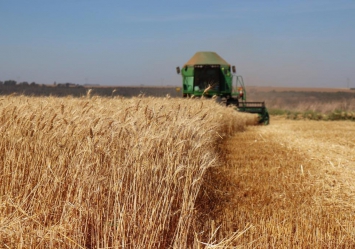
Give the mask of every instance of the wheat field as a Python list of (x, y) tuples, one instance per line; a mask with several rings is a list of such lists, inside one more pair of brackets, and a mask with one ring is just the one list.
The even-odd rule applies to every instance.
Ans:
[(0, 98), (0, 248), (353, 248), (355, 244), (355, 183), (355, 159), (353, 153), (355, 146), (355, 129), (352, 122), (295, 121), (272, 116), (270, 126), (255, 126), (256, 116), (249, 114), (238, 113), (232, 108), (223, 107), (210, 100), (136, 97), (132, 98), (113, 97), (109, 98), (88, 95), (81, 98), (72, 98), (9, 96)]
[(196, 246), (199, 242), (194, 230), (195, 218), (195, 204), (206, 170), (219, 165), (219, 156), (215, 146), (225, 137), (245, 129), (246, 125), (255, 121), (255, 116), (237, 113), (231, 108), (225, 108), (209, 100), (188, 100), (165, 98), (111, 98), (91, 97), (89, 93), (86, 98), (70, 98), (9, 96), (0, 98), (0, 154), (0, 177), (1, 181), (0, 198), (0, 235), (1, 247), (6, 248), (185, 248)]

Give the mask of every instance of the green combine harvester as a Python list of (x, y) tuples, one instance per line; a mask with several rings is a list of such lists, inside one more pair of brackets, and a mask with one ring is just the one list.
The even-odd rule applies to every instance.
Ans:
[[(242, 76), (237, 76), (235, 66), (232, 66), (222, 58), (216, 52), (197, 52), (182, 68), (178, 67), (176, 69), (178, 74), (181, 73), (183, 81), (182, 87), (183, 97), (187, 98), (200, 97), (215, 97), (226, 105), (232, 105), (236, 106), (237, 110), (241, 112), (255, 113), (259, 115), (259, 123), (268, 125), (270, 119), (267, 109), (265, 106), (265, 102), (246, 102), (246, 92)], [(235, 80), (235, 86), (232, 85)]]

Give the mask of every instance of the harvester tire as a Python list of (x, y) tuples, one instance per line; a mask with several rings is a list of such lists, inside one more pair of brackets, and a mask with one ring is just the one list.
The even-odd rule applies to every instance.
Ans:
[(270, 118), (268, 112), (266, 115), (263, 123), (265, 124), (263, 125), (269, 125), (270, 123)]

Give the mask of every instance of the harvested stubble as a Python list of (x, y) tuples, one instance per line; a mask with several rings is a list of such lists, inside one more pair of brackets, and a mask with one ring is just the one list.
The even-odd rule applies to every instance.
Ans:
[(214, 237), (216, 241), (221, 240), (236, 230), (243, 231), (243, 235), (236, 240), (223, 243), (220, 247), (211, 248), (224, 248), (228, 245), (233, 248), (355, 248), (355, 182), (355, 158), (354, 154), (355, 136), (355, 128), (352, 122), (342, 121), (333, 122), (319, 121), (293, 121), (274, 118), (272, 125), (261, 127), (249, 127), (246, 131), (226, 140), (222, 144), (226, 164), (218, 168), (212, 168), (208, 170), (206, 180), (200, 190), (210, 197), (198, 199), (196, 207), (204, 210), (199, 212), (201, 220), (205, 222), (203, 227), (196, 230), (215, 228)]
[(204, 175), (208, 168), (218, 165), (219, 161), (216, 146), (222, 137), (243, 130), (247, 123), (254, 123), (255, 116), (238, 113), (230, 108), (226, 108), (207, 100), (193, 100), (150, 98), (84, 98), (68, 98), (9, 96), (0, 99), (0, 241), (2, 248), (165, 248), (169, 247), (180, 248), (196, 247), (198, 243), (192, 224), (196, 223), (195, 204)]

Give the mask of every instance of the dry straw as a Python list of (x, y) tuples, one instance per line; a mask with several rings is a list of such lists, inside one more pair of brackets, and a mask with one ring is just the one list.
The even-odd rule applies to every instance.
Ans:
[(253, 123), (256, 118), (252, 115), (236, 113), (232, 108), (226, 108), (208, 100), (187, 100), (167, 98), (103, 98), (92, 96), (90, 90), (85, 98), (56, 98), (50, 97), (40, 98), (19, 96), (3, 97), (0, 102), (0, 182), (0, 243), (3, 248), (185, 248), (202, 245), (194, 235), (194, 227), (196, 223), (195, 204), (206, 170), (220, 164), (217, 147), (223, 137), (228, 136), (245, 129), (247, 123)]
[[(239, 133), (229, 139), (222, 141), (220, 155), (224, 158), (225, 164), (217, 168), (210, 168), (207, 172), (204, 183), (201, 188), (200, 193), (205, 193), (197, 199), (196, 207), (200, 216), (197, 231), (210, 231), (210, 234), (200, 235), (199, 240), (205, 242), (207, 247), (212, 248), (355, 248), (355, 228), (354, 215), (355, 207), (354, 203), (355, 197), (354, 171), (355, 161), (354, 151), (355, 145), (355, 128), (352, 122), (344, 121), (295, 121), (273, 118), (272, 125), (260, 127), (249, 127), (246, 132)], [(234, 231), (241, 231), (242, 235), (238, 234), (233, 238)]]

